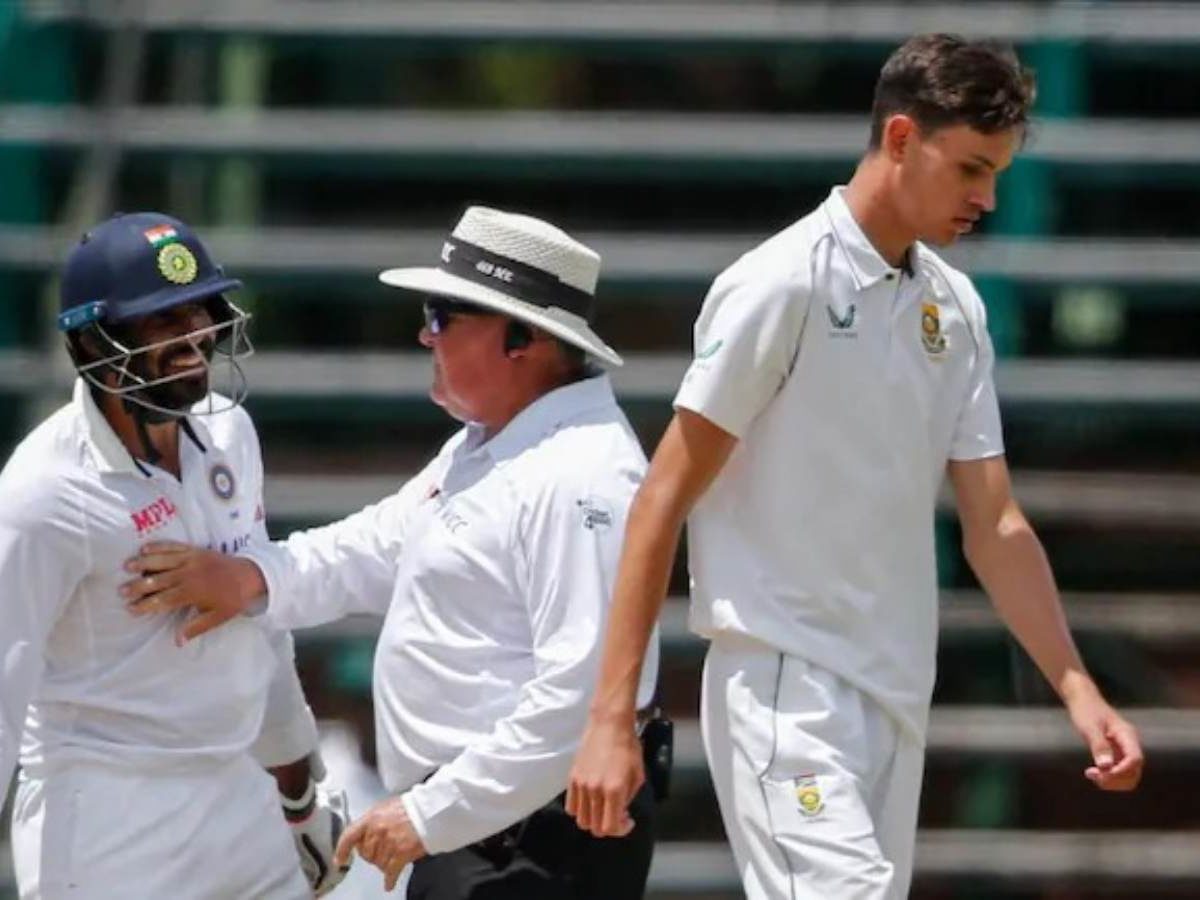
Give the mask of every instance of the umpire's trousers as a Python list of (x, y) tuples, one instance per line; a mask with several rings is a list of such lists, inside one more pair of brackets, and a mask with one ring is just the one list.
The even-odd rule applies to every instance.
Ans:
[(501, 834), (453, 852), (425, 857), (415, 862), (407, 891), (407, 900), (637, 900), (643, 896), (654, 844), (654, 801), (648, 787), (644, 784), (629, 808), (636, 828), (624, 838), (596, 838), (579, 828), (565, 811), (562, 796)]

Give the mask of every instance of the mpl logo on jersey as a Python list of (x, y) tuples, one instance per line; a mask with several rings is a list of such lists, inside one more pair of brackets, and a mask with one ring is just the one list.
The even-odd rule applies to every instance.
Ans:
[(138, 537), (141, 537), (165, 525), (178, 515), (178, 510), (167, 497), (160, 497), (145, 507), (130, 514), (132, 520), (137, 530)]

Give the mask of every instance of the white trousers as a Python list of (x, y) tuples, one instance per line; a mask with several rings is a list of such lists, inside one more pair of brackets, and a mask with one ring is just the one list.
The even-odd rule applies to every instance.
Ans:
[(311, 897), (289, 830), (283, 818), (274, 779), (246, 755), (222, 765), (186, 773), (145, 773), (106, 765), (74, 764), (37, 779), (22, 773), (15, 797), (13, 819), (13, 853), (20, 900), (297, 900)]
[(830, 672), (750, 640), (722, 637), (712, 643), (705, 662), (701, 708), (705, 747), (723, 819), (747, 897), (754, 900), (896, 900), (907, 896), (911, 878), (924, 749), (872, 700)]

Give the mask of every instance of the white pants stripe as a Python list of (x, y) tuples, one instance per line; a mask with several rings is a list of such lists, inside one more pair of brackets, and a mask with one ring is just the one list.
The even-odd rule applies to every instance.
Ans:
[(924, 750), (869, 698), (832, 673), (752, 641), (725, 637), (713, 642), (707, 655), (702, 690), (702, 726), (706, 751), (724, 823), (747, 896), (752, 900), (897, 900), (906, 896), (911, 879)]
[(88, 764), (69, 765), (41, 779), (22, 774), (15, 797), (13, 817), (13, 852), (20, 900), (290, 900), (311, 897), (289, 829), (283, 819), (274, 780), (248, 756), (199, 772), (163, 774)]

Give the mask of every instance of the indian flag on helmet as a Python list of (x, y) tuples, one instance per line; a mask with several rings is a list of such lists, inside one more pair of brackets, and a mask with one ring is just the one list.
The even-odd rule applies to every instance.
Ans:
[(144, 235), (152, 247), (157, 248), (177, 240), (178, 236), (174, 227), (170, 225), (161, 225), (144, 231)]

